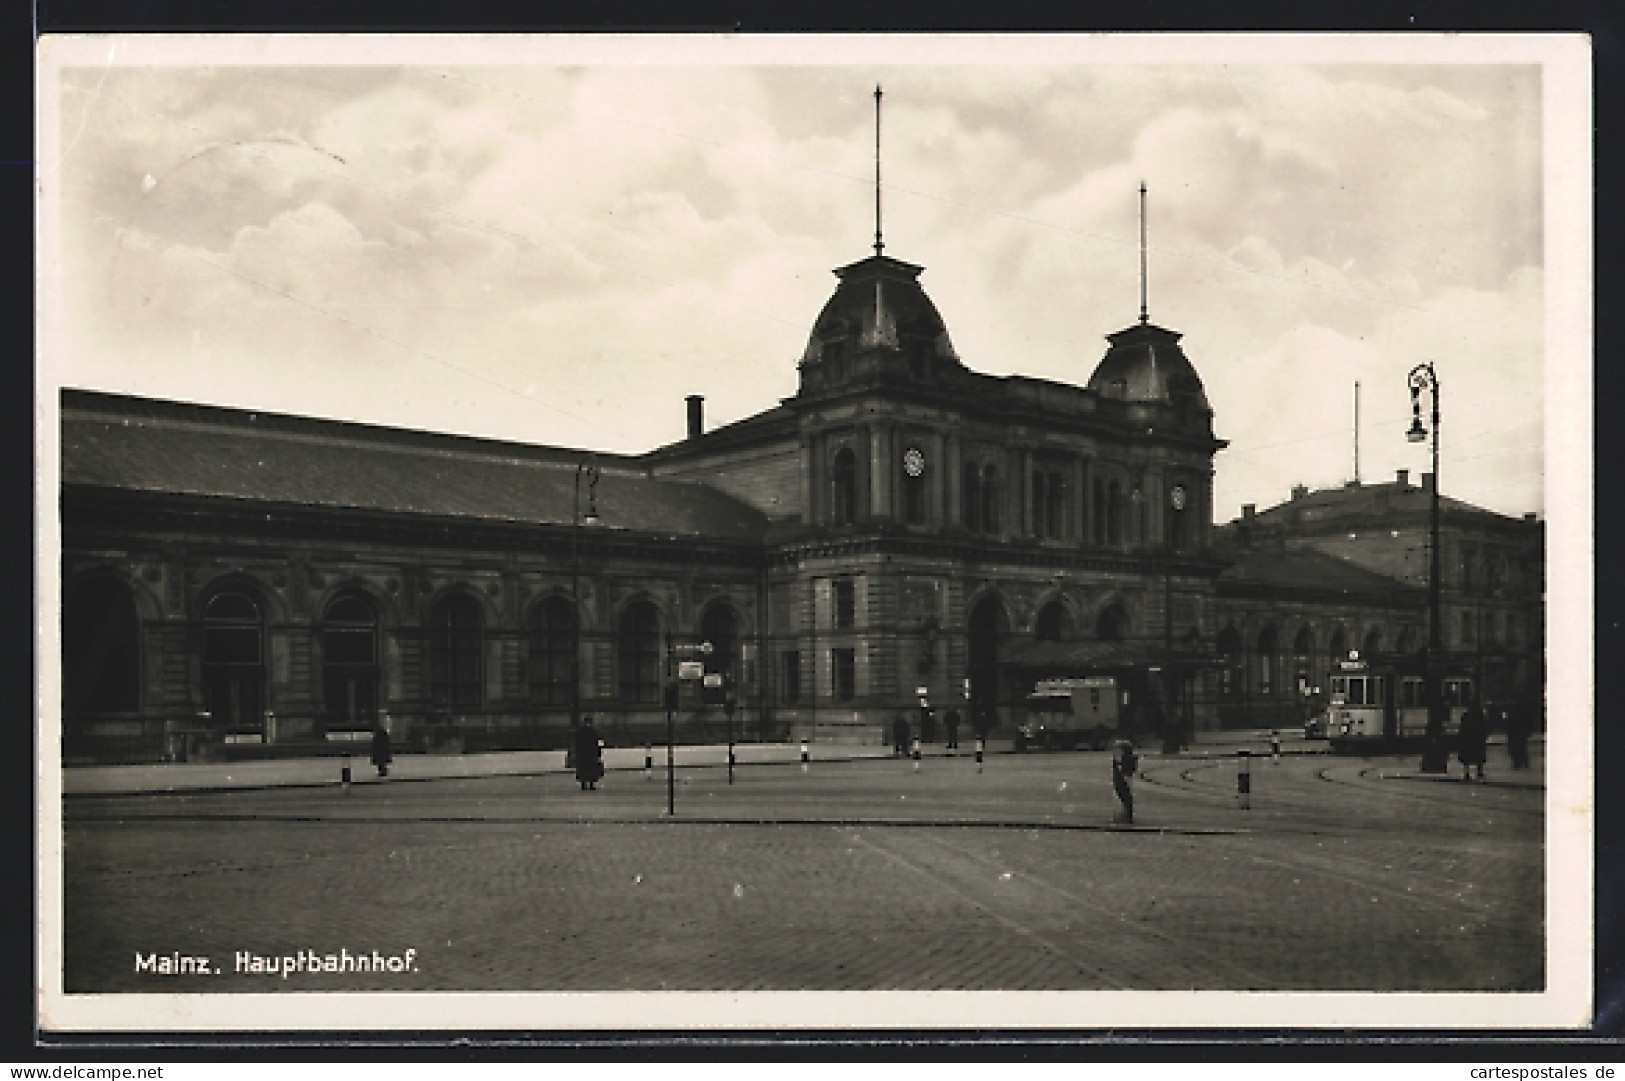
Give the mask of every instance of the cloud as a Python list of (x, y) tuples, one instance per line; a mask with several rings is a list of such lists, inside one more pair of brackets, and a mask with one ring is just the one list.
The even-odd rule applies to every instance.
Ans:
[(1293, 483), (1340, 483), (1350, 470), (1352, 380), (1366, 388), (1370, 470), (1413, 462), (1379, 435), (1405, 420), (1404, 370), (1435, 357), (1449, 389), (1445, 468), (1486, 502), (1539, 504), (1528, 403), (1540, 397), (1542, 252), (1538, 81), (1522, 68), (1037, 65), (1022, 66), (758, 68), (140, 69), (69, 73), (61, 119), (76, 137), (62, 165), (63, 248), (73, 349), (60, 361), (63, 378), (86, 385), (633, 452), (682, 436), (682, 395), (705, 393), (713, 425), (769, 408), (795, 388), (795, 360), (839, 266), (867, 255), (873, 232), (873, 82), (886, 84), (883, 197), (887, 254), (927, 265), (923, 279), (966, 362), (981, 369), (1084, 382), (1105, 351), (1104, 337), (1138, 316), (1138, 182), (1149, 184), (1151, 318), (1180, 331), (1218, 412), (1220, 515), (1283, 497)]

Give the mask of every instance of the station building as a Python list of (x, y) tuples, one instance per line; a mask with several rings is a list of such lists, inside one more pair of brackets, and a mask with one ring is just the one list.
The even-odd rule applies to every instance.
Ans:
[[(1054, 678), (1109, 677), (1130, 724), (1195, 728), (1280, 722), (1343, 646), (1425, 642), (1425, 581), (1416, 580), (1416, 497), (1405, 483), (1302, 496), (1216, 532), (1213, 525), (1214, 415), (1178, 334), (1141, 318), (1113, 335), (1084, 383), (981, 374), (959, 357), (914, 265), (880, 254), (843, 266), (799, 358), (797, 393), (753, 417), (707, 431), (700, 396), (687, 399), (687, 438), (642, 454), (621, 456), (70, 389), (61, 392), (62, 692), (64, 761), (144, 761), (199, 754), (306, 753), (387, 725), (398, 746), (428, 750), (564, 747), (576, 716), (590, 714), (611, 744), (663, 740), (676, 660), (699, 658), (715, 692), (684, 686), (674, 721), (679, 740), (760, 739), (881, 742), (899, 709), (913, 714), (921, 699), (998, 732), (1021, 722), (1035, 686)], [(1485, 666), (1523, 687), (1539, 682), (1538, 523), (1515, 522), (1450, 501), (1453, 613)]]

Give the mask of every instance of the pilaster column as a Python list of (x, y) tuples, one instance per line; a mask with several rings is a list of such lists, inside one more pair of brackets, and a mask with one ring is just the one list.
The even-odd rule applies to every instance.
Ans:
[(1033, 535), (1033, 516), (1032, 512), (1033, 494), (1032, 488), (1033, 456), (1030, 449), (1022, 449), (1016, 457), (1019, 470), (1018, 482), (1016, 486), (1019, 512), (1019, 535), (1025, 537)]

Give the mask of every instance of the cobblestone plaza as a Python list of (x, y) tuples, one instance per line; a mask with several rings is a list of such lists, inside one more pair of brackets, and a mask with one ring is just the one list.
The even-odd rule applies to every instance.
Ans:
[[(729, 786), (725, 768), (679, 768), (671, 818), (661, 771), (614, 770), (598, 792), (583, 792), (564, 774), (172, 794), (69, 797), (65, 805), (64, 989), (68, 992), (592, 990), (1540, 990), (1545, 986), (1544, 797), (1539, 771), (1474, 784), (1418, 778), (1411, 760), (1363, 760), (1299, 754), (1255, 761), (1250, 810), (1237, 808), (1235, 757), (1221, 752), (1145, 758), (1134, 827), (1111, 826), (1115, 803), (1105, 754), (992, 755), (981, 773), (970, 757), (828, 762), (751, 765)], [(412, 952), (409, 970), (260, 973), (238, 958)], [(151, 957), (209, 957), (212, 975), (155, 975)]]

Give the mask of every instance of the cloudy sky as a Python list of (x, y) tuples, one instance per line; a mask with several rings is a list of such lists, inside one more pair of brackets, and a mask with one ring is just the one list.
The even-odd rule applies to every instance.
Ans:
[(1369, 49), (1348, 63), (1277, 43), (1220, 64), (1211, 50), (1180, 61), (1159, 46), (1103, 51), (1102, 39), (954, 43), (808, 40), (777, 48), (737, 41), (458, 44), (410, 51), (329, 39), (318, 49), (204, 41), (166, 58), (149, 42), (63, 42), (47, 48), (42, 152), (44, 380), (66, 385), (633, 453), (682, 437), (684, 394), (705, 394), (711, 427), (749, 416), (795, 392), (795, 364), (839, 266), (869, 255), (873, 231), (874, 86), (882, 83), (885, 252), (917, 264), (963, 360), (975, 370), (1084, 382), (1105, 352), (1104, 335), (1135, 322), (1139, 307), (1137, 185), (1148, 184), (1151, 320), (1181, 332), (1231, 446), (1216, 457), (1217, 519), (1286, 499), (1292, 485), (1337, 486), (1354, 477), (1356, 381), (1360, 388), (1359, 473), (1368, 482), (1428, 468), (1427, 449), (1406, 443), (1408, 369), (1431, 359), (1444, 386), (1444, 491), (1504, 512), (1545, 511), (1542, 405), (1551, 373), (1542, 69), (1533, 63), (1471, 63), (1445, 38), (1389, 64)]

